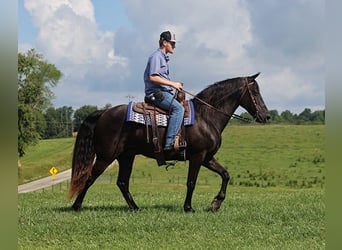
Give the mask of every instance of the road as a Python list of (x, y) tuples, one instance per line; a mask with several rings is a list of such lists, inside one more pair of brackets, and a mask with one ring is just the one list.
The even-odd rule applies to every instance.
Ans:
[(21, 185), (18, 186), (18, 193), (25, 193), (33, 191), (40, 189), (57, 184), (58, 183), (62, 182), (71, 178), (71, 169), (58, 173), (57, 173), (55, 179), (52, 179), (51, 176), (44, 178), (28, 183)]

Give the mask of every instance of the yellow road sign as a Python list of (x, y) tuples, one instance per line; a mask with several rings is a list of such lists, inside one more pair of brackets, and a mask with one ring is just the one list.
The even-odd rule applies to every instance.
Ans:
[(51, 175), (56, 175), (56, 174), (58, 171), (56, 167), (52, 167), (49, 172), (50, 172)]

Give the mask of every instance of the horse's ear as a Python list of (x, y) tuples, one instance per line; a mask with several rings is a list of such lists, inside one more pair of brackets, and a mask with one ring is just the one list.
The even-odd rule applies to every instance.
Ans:
[(252, 82), (253, 81), (259, 76), (260, 72), (259, 72), (254, 75), (248, 77), (249, 82)]

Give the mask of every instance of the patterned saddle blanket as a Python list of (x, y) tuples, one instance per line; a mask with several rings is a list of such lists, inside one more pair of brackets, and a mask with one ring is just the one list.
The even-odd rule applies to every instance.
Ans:
[[(129, 102), (128, 104), (128, 108), (127, 112), (126, 121), (131, 122), (139, 123), (142, 124), (146, 124), (145, 120), (145, 118), (149, 126), (151, 126), (151, 120), (149, 116), (148, 115), (145, 117), (144, 113), (136, 112), (134, 106), (142, 103)], [(193, 125), (195, 121), (194, 109), (193, 104), (191, 100), (187, 100), (188, 106), (185, 108), (186, 110), (184, 117), (184, 126)], [(168, 115), (164, 114), (161, 112), (156, 112), (156, 118), (157, 126), (161, 126), (166, 127), (168, 124)]]

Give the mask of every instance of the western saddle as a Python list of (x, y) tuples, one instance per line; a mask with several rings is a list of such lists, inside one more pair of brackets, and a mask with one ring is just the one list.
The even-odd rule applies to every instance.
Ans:
[[(145, 97), (145, 102), (141, 102), (135, 103), (133, 107), (133, 111), (143, 114), (146, 126), (146, 135), (147, 143), (151, 143), (150, 132), (148, 121), (148, 117), (151, 123), (152, 133), (152, 142), (158, 166), (166, 165), (165, 156), (163, 149), (163, 144), (164, 138), (161, 138), (161, 135), (159, 134), (156, 117), (159, 114), (169, 115), (169, 111), (159, 108), (155, 105), (151, 99)], [(175, 151), (170, 152), (173, 156), (176, 155), (177, 160), (186, 161), (185, 152), (186, 147), (184, 123), (183, 123), (176, 137), (174, 147)], [(178, 91), (176, 99), (184, 106), (185, 110), (185, 117), (187, 117), (189, 113), (189, 105), (187, 100), (185, 100), (185, 93)]]

